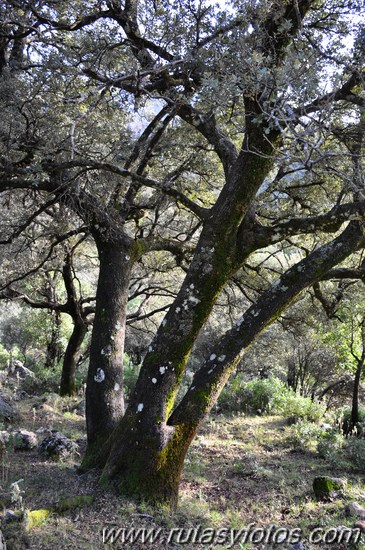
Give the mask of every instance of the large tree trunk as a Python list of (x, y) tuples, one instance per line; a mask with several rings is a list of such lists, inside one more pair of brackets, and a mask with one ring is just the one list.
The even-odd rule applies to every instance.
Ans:
[(88, 449), (81, 468), (87, 468), (89, 464), (93, 462), (95, 452), (109, 436), (124, 413), (123, 378), (123, 360), (126, 320), (126, 310), (131, 271), (135, 256), (131, 244), (126, 240), (107, 240), (96, 239), (99, 254), (100, 266), (96, 298), (96, 306), (90, 350), (90, 361), (87, 380), (86, 403)]
[(273, 322), (301, 291), (323, 276), (325, 272), (349, 255), (363, 241), (362, 232), (357, 224), (350, 225), (340, 237), (318, 249), (297, 265), (290, 269), (259, 298), (255, 305), (250, 308), (233, 328), (227, 332), (195, 375), (190, 388), (181, 402), (171, 414), (174, 398), (169, 381), (177, 365), (174, 361), (179, 353), (171, 326), (172, 307), (163, 324), (166, 332), (170, 337), (170, 346), (164, 334), (160, 336), (165, 345), (163, 354), (161, 349), (157, 357), (159, 342), (155, 341), (154, 364), (159, 364), (159, 368), (155, 369), (148, 355), (126, 414), (99, 455), (99, 465), (104, 465), (101, 482), (114, 481), (120, 492), (158, 504), (167, 504), (173, 507), (177, 504), (179, 482), (186, 453), (203, 419), (215, 403), (224, 385), (242, 357), (243, 352), (269, 324)]
[(76, 370), (77, 364), (80, 354), (80, 349), (81, 347), (87, 332), (87, 324), (80, 318), (74, 320), (74, 327), (65, 352), (63, 363), (60, 388), (60, 396), (74, 396), (76, 393)]

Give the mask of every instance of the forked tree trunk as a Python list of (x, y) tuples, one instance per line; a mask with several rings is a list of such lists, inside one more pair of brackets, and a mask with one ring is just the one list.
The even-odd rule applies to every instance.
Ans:
[(86, 401), (87, 434), (88, 442), (87, 452), (81, 467), (86, 468), (93, 462), (95, 453), (112, 432), (124, 413), (123, 378), (123, 360), (126, 320), (126, 311), (131, 270), (134, 259), (132, 247), (126, 240), (114, 241), (109, 241), (98, 239), (96, 243), (98, 248), (100, 264), (96, 298), (96, 307), (90, 349), (90, 361), (87, 380)]
[(82, 318), (77, 318), (74, 322), (73, 330), (66, 349), (64, 357), (62, 371), (60, 389), (60, 396), (72, 396), (76, 395), (76, 373), (77, 363), (80, 356), (80, 350), (87, 332), (87, 325)]
[[(172, 325), (171, 315), (176, 303), (171, 308), (163, 324), (165, 334), (160, 333), (152, 351), (148, 354), (129, 407), (125, 415), (99, 455), (99, 466), (104, 466), (101, 482), (114, 482), (121, 493), (159, 504), (166, 504), (173, 507), (177, 504), (179, 483), (186, 453), (203, 419), (213, 406), (226, 382), (240, 360), (244, 351), (268, 325), (274, 321), (302, 290), (321, 278), (328, 270), (345, 258), (364, 241), (361, 228), (353, 222), (338, 238), (318, 249), (287, 272), (263, 294), (231, 330), (227, 332), (195, 375), (190, 388), (181, 402), (170, 415), (174, 393), (168, 381), (172, 379), (177, 354), (175, 338), (177, 325)], [(160, 349), (158, 338), (164, 342), (164, 349)], [(170, 338), (170, 346), (166, 339), (166, 333)]]

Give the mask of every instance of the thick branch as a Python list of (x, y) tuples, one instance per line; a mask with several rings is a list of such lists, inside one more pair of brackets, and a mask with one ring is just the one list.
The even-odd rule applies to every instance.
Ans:
[(223, 337), (200, 369), (195, 375), (189, 390), (170, 418), (169, 424), (175, 425), (181, 423), (189, 422), (198, 423), (210, 409), (218, 397), (223, 386), (238, 363), (247, 347), (251, 345), (258, 335), (278, 317), (285, 308), (289, 306), (300, 292), (322, 278), (324, 274), (356, 250), (363, 246), (365, 242), (362, 227), (356, 222), (352, 222), (343, 232), (340, 236), (313, 252), (306, 258), (291, 268), (265, 292), (261, 295), (255, 304), (251, 306), (231, 330)]

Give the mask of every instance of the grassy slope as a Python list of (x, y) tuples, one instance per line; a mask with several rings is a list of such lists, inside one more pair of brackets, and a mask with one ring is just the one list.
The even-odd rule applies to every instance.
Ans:
[[(291, 430), (282, 419), (275, 417), (251, 417), (240, 416), (228, 418), (219, 416), (208, 421), (192, 446), (187, 459), (182, 485), (179, 511), (173, 515), (163, 511), (156, 512), (143, 505), (137, 507), (130, 502), (116, 497), (112, 492), (107, 494), (97, 486), (97, 471), (79, 477), (75, 468), (79, 458), (61, 463), (47, 462), (35, 452), (8, 452), (3, 467), (2, 500), (6, 505), (10, 483), (20, 479), (26, 508), (34, 509), (52, 506), (63, 496), (93, 493), (96, 497), (93, 505), (56, 515), (40, 527), (32, 529), (28, 534), (24, 535), (18, 525), (6, 526), (4, 532), (9, 541), (8, 550), (22, 549), (49, 550), (75, 548), (79, 550), (96, 550), (108, 548), (182, 548), (193, 549), (214, 548), (208, 544), (167, 545), (129, 544), (102, 544), (100, 532), (103, 527), (161, 527), (165, 532), (174, 527), (225, 527), (238, 529), (253, 523), (258, 527), (269, 527), (270, 523), (282, 527), (301, 527), (305, 535), (310, 528), (326, 525), (353, 525), (354, 520), (345, 516), (345, 503), (355, 500), (363, 504), (365, 500), (364, 479), (355, 473), (331, 466), (313, 453), (296, 450), (290, 443)], [(73, 414), (60, 412), (67, 401), (54, 402), (51, 398), (51, 403), (41, 410), (33, 411), (34, 401), (20, 401), (21, 418), (17, 423), (19, 427), (32, 429), (52, 427), (75, 439), (84, 436), (84, 420)], [(316, 503), (311, 486), (313, 477), (323, 474), (347, 477), (350, 486), (348, 498), (327, 503)], [(332, 544), (332, 550), (346, 549), (346, 545)], [(237, 544), (235, 548), (254, 548)], [(365, 543), (356, 547), (364, 550)], [(262, 545), (255, 548), (270, 548)], [(306, 550), (312, 548), (306, 544)]]

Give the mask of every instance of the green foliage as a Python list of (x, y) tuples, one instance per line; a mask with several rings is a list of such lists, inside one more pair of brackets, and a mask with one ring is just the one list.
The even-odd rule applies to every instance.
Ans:
[(346, 456), (351, 461), (352, 465), (363, 472), (365, 472), (365, 439), (361, 439), (354, 437), (349, 437), (345, 450)]
[(325, 411), (325, 406), (322, 404), (311, 400), (310, 398), (301, 396), (290, 390), (288, 392), (277, 396), (275, 402), (275, 411), (287, 418), (291, 423), (295, 423), (299, 420), (306, 420), (312, 422), (319, 422), (324, 415)]
[(260, 379), (249, 381), (245, 381), (242, 373), (239, 373), (223, 391), (218, 402), (219, 407), (225, 412), (245, 412), (251, 414), (259, 413), (264, 414), (279, 414), (284, 416), (294, 423), (300, 419), (305, 419), (310, 421), (317, 422), (321, 419), (324, 413), (324, 406), (318, 403), (314, 402), (309, 398), (298, 395), (277, 378)]
[[(341, 427), (344, 434), (348, 434), (351, 430), (351, 416), (352, 412), (351, 408), (343, 408), (338, 416), (338, 421)], [(365, 409), (359, 409), (359, 421), (356, 425), (353, 431), (355, 435), (357, 435), (365, 438)]]
[(249, 414), (255, 414), (259, 412), (264, 414), (275, 413), (275, 403), (279, 395), (287, 393), (288, 390), (284, 383), (277, 378), (259, 379), (245, 382), (243, 373), (238, 373), (223, 390), (218, 402), (219, 408), (226, 412), (245, 412)]
[(125, 396), (127, 400), (131, 394), (135, 386), (136, 382), (138, 378), (141, 365), (136, 365), (126, 356), (125, 366), (124, 367), (124, 386)]
[(10, 359), (10, 354), (4, 347), (0, 342), (0, 369), (4, 369), (7, 367), (9, 359)]
[(31, 395), (41, 395), (45, 393), (58, 393), (60, 384), (62, 364), (60, 362), (54, 370), (45, 368), (44, 365), (35, 365), (32, 369), (36, 376), (32, 377), (28, 376), (23, 380), (21, 381), (20, 388)]
[(345, 443), (345, 437), (335, 429), (326, 430), (320, 434), (317, 446), (318, 455), (332, 463), (337, 462), (337, 458), (342, 450)]

